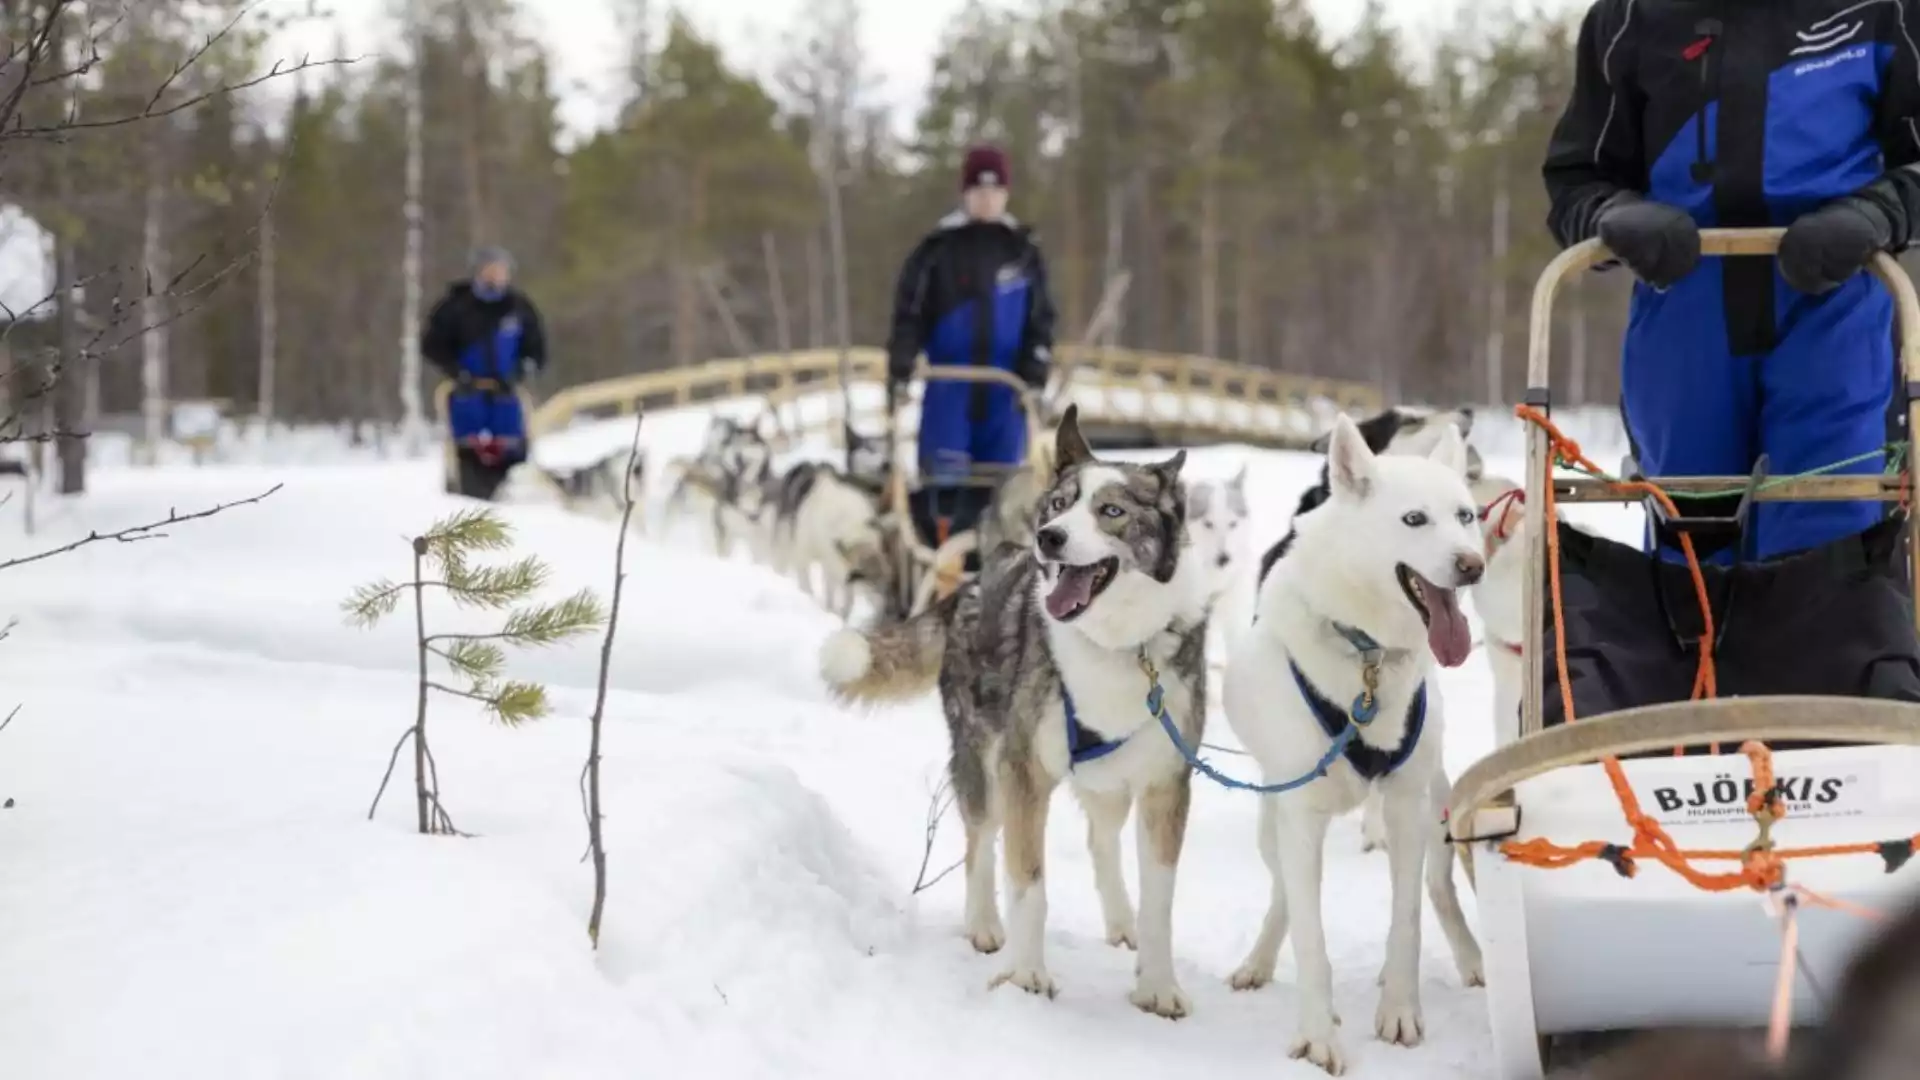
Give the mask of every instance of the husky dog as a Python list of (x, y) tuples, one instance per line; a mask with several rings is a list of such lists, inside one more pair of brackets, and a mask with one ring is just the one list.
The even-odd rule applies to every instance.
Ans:
[[(625, 509), (630, 482), (637, 508), (644, 503), (647, 478), (647, 461), (644, 454), (631, 460), (628, 452), (621, 452), (608, 456), (589, 466), (568, 472), (549, 472), (569, 508), (585, 508), (592, 512), (617, 516)], [(645, 530), (644, 513), (635, 513), (632, 525), (641, 531)]]
[[(1512, 716), (1519, 710), (1525, 674), (1520, 651), (1525, 621), (1522, 616), (1525, 567), (1525, 544), (1516, 543), (1524, 523), (1524, 489), (1506, 479), (1489, 475), (1473, 482), (1471, 489), (1480, 508), (1486, 565), (1485, 575), (1472, 591), (1475, 607), (1482, 620), (1485, 653), (1493, 679), (1495, 716)], [(1368, 796), (1363, 815), (1363, 850), (1369, 852), (1387, 847), (1382, 798), (1377, 790)]]
[[(1472, 409), (1463, 408), (1442, 412), (1416, 407), (1396, 406), (1358, 424), (1358, 429), (1369, 449), (1376, 454), (1427, 455), (1437, 445), (1447, 427), (1453, 426), (1463, 440), (1470, 433), (1473, 419)], [(1329, 484), (1327, 469), (1323, 466), (1319, 483), (1302, 494), (1294, 516), (1295, 524), (1304, 515), (1328, 500)], [(1297, 531), (1291, 524), (1288, 533), (1263, 554), (1257, 581), (1264, 582), (1275, 562), (1286, 554), (1294, 540)], [(1481, 471), (1477, 453), (1468, 447), (1468, 481), (1476, 479)], [(1316, 440), (1311, 449), (1317, 453), (1327, 453), (1329, 446), (1329, 435)]]
[(1321, 920), (1322, 855), (1331, 818), (1358, 807), (1371, 787), (1383, 792), (1393, 898), (1375, 1030), (1383, 1040), (1415, 1046), (1424, 1034), (1418, 988), (1422, 872), (1463, 979), (1471, 985), (1482, 981), (1480, 953), (1458, 904), (1451, 873), (1452, 853), (1438, 824), (1450, 793), (1442, 765), (1444, 719), (1433, 663), (1458, 666), (1471, 654), (1470, 634), (1456, 594), (1485, 573), (1477, 510), (1465, 480), (1467, 453), (1456, 428), (1444, 427), (1430, 457), (1376, 456), (1352, 421), (1342, 417), (1335, 424), (1328, 451), (1330, 499), (1300, 522), (1293, 550), (1260, 588), (1257, 622), (1233, 642), (1223, 688), (1230, 726), (1272, 782), (1312, 775), (1338, 736), (1353, 727), (1352, 741), (1321, 778), (1262, 800), (1258, 845), (1275, 880), (1259, 939), (1232, 983), (1255, 987), (1271, 977), (1275, 953), (1291, 922), (1300, 977), (1298, 1029), (1290, 1051), (1338, 1075), (1345, 1067), (1332, 1009), (1332, 977)]
[[(776, 490), (772, 552), (776, 568), (792, 574), (803, 589), (844, 620), (850, 617), (856, 587), (865, 586), (877, 604), (884, 604), (891, 576), (879, 510), (874, 497), (825, 463), (803, 463), (790, 470)], [(815, 592), (813, 571), (817, 566), (823, 575), (820, 590)]]
[(1247, 528), (1250, 512), (1245, 490), (1247, 470), (1245, 465), (1227, 481), (1196, 481), (1188, 485), (1188, 523), (1193, 542), (1192, 558), (1197, 560), (1206, 581), (1207, 602), (1211, 611), (1226, 597), (1240, 574), (1251, 562), (1251, 539)]
[[(1043, 954), (1047, 902), (1043, 858), (1051, 794), (1065, 780), (1086, 812), (1093, 865), (1109, 943), (1139, 948), (1132, 1004), (1163, 1017), (1184, 1017), (1192, 1007), (1174, 972), (1171, 936), (1172, 899), (1190, 801), (1190, 768), (1145, 703), (1157, 678), (1166, 713), (1191, 747), (1203, 737), (1206, 710), (1205, 623), (1196, 580), (1181, 573), (1186, 536), (1183, 451), (1164, 463), (1143, 466), (1097, 460), (1082, 437), (1071, 406), (1057, 431), (1055, 465), (1032, 548), (1003, 548), (985, 558), (981, 574), (913, 619), (870, 632), (838, 631), (821, 648), (822, 675), (839, 699), (870, 703), (911, 699), (939, 685), (951, 739), (950, 778), (966, 829), (966, 935), (981, 953), (1007, 948), (1006, 969), (993, 981), (1052, 996), (1056, 988)], [(1140, 898), (1138, 923), (1121, 876), (1121, 828), (1136, 803)], [(1011, 904), (1005, 930), (1000, 917), (993, 857), (996, 834), (1003, 832)]]

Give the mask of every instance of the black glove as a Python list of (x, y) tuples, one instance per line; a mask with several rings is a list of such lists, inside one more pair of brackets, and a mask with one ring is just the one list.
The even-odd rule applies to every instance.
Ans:
[(889, 413), (897, 412), (906, 395), (906, 384), (905, 380), (895, 378), (890, 375), (886, 383), (887, 407)]
[(1632, 191), (1623, 191), (1609, 199), (1596, 216), (1596, 235), (1642, 282), (1663, 291), (1693, 271), (1701, 256), (1698, 228), (1688, 213), (1670, 205), (1648, 201)]
[(1783, 277), (1793, 289), (1813, 296), (1830, 292), (1864, 268), (1876, 253), (1892, 247), (1892, 225), (1882, 210), (1869, 200), (1854, 195), (1835, 200), (1798, 218), (1787, 230), (1778, 249), (1778, 266)]
[(454, 377), (454, 381), (457, 387), (463, 390), (469, 389), (473, 386), (474, 378), (470, 372), (463, 370), (456, 373)]

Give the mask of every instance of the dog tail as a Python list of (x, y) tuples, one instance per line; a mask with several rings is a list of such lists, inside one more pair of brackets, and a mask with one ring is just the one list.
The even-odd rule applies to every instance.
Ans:
[(834, 698), (840, 702), (873, 705), (910, 701), (930, 693), (937, 685), (951, 617), (957, 602), (957, 592), (909, 619), (887, 622), (867, 631), (848, 628), (837, 631), (825, 640), (819, 654), (820, 673)]

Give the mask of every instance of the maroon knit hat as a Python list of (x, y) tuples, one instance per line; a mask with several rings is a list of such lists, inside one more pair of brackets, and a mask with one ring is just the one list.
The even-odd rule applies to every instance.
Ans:
[(990, 145), (976, 145), (967, 151), (962, 168), (960, 188), (964, 191), (980, 186), (1010, 187), (1011, 174), (1007, 156), (1000, 148)]

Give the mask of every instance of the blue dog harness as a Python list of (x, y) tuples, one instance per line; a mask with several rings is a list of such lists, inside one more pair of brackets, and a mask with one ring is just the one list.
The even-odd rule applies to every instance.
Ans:
[[(1398, 746), (1389, 751), (1366, 745), (1357, 734), (1376, 717), (1379, 705), (1374, 695), (1386, 650), (1364, 632), (1335, 623), (1333, 628), (1361, 654), (1364, 689), (1347, 709), (1342, 710), (1311, 684), (1297, 664), (1289, 662), (1298, 690), (1332, 744), (1313, 769), (1303, 776), (1282, 783), (1256, 784), (1226, 776), (1204, 761), (1182, 735), (1164, 705), (1164, 689), (1156, 669), (1143, 646), (1137, 658), (1150, 683), (1146, 706), (1190, 766), (1225, 787), (1270, 794), (1292, 790), (1327, 775), (1334, 762), (1343, 757), (1359, 776), (1372, 782), (1391, 774), (1411, 759), (1423, 732), (1428, 698), (1426, 682), (1422, 681), (1408, 707), (1405, 730)], [(1070, 766), (1078, 766), (1111, 754), (1128, 740), (1108, 740), (1080, 723), (1075, 704), (1062, 679), (1061, 691)]]
[(1113, 740), (1105, 739), (1097, 732), (1083, 726), (1079, 721), (1076, 707), (1072, 696), (1067, 690), (1063, 678), (1061, 688), (1065, 718), (1067, 743), (1071, 765), (1076, 766), (1101, 758), (1113, 752), (1125, 743), (1126, 739)]

